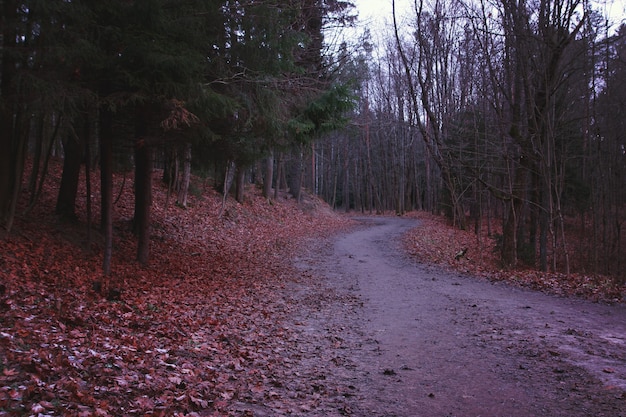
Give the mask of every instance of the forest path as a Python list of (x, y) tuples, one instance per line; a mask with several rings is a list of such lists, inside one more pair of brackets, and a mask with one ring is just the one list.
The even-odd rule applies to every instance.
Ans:
[(400, 243), (402, 233), (419, 225), (414, 219), (371, 217), (357, 219), (363, 226), (339, 237), (331, 246), (314, 250), (306, 258), (298, 261), (299, 266), (323, 277), (324, 292), (338, 294), (334, 302), (323, 302), (316, 311), (303, 313), (308, 331), (326, 333), (340, 348), (332, 359), (338, 368), (335, 374), (346, 379), (356, 392), (348, 396), (350, 408), (341, 413), (360, 416), (626, 416), (626, 305), (609, 306), (576, 299), (566, 299), (449, 272), (416, 263), (405, 255)]

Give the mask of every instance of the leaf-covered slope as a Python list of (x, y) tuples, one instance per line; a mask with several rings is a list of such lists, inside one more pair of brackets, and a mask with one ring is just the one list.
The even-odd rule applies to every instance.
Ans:
[[(296, 402), (282, 383), (292, 371), (287, 364), (299, 354), (295, 331), (284, 324), (284, 319), (297, 308), (284, 299), (286, 283), (299, 279), (289, 264), (290, 256), (307, 238), (336, 231), (349, 223), (311, 198), (306, 210), (291, 199), (268, 202), (252, 189), (244, 206), (229, 200), (223, 216), (218, 218), (222, 197), (207, 187), (185, 210), (167, 203), (167, 189), (154, 187), (152, 256), (149, 267), (141, 268), (135, 261), (135, 243), (129, 225), (132, 208), (132, 190), (126, 186), (115, 208), (116, 220), (113, 274), (109, 281), (101, 279), (101, 236), (94, 230), (88, 245), (84, 221), (77, 225), (59, 224), (46, 206), (53, 201), (54, 186), (48, 187), (39, 211), (19, 220), (15, 233), (0, 242), (0, 415), (118, 416), (123, 415), (247, 415), (236, 404), (276, 403), (272, 409), (287, 413), (314, 401), (317, 394), (306, 390), (296, 394), (302, 397)], [(94, 291), (94, 283), (108, 286), (109, 299)], [(122, 189), (122, 178), (116, 178), (116, 190)]]
[[(458, 271), (499, 281), (506, 281), (514, 284), (561, 295), (585, 297), (589, 299), (613, 302), (622, 301), (626, 293), (626, 286), (617, 284), (611, 277), (579, 273), (542, 272), (532, 268), (521, 267), (514, 269), (503, 269), (500, 264), (495, 239), (489, 236), (486, 229), (477, 235), (471, 231), (463, 231), (449, 225), (444, 218), (421, 212), (410, 214), (420, 220), (420, 225), (406, 235), (404, 243), (409, 253), (421, 261), (441, 265)], [(495, 226), (491, 234), (495, 236), (498, 231)]]

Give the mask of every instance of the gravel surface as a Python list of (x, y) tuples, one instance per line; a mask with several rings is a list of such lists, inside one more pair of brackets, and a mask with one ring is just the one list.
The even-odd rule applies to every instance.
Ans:
[(445, 271), (436, 267), (419, 264), (407, 257), (400, 244), (403, 232), (419, 226), (419, 221), (401, 218), (370, 217), (357, 219), (362, 225), (328, 243), (311, 244), (308, 254), (297, 260), (297, 266), (312, 279), (295, 284), (288, 290), (291, 301), (302, 305), (299, 317), (294, 317), (294, 327), (299, 330), (302, 345), (311, 347), (300, 361), (301, 372), (319, 371), (325, 392), (315, 410), (309, 410), (305, 415), (403, 416), (626, 416), (626, 306), (598, 304), (577, 299), (561, 298)]

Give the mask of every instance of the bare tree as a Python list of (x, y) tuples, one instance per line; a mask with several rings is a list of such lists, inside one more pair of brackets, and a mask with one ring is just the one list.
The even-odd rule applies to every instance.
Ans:
[(415, 20), (411, 28), (414, 32), (414, 42), (405, 39), (400, 32), (396, 10), (393, 2), (394, 33), (397, 49), (403, 66), (415, 123), (430, 154), (440, 170), (445, 189), (449, 197), (450, 213), (454, 223), (465, 229), (465, 212), (462, 202), (462, 196), (465, 190), (460, 187), (452, 169), (445, 142), (447, 121), (454, 110), (456, 103), (455, 40), (459, 32), (457, 17), (454, 13), (455, 8), (451, 5), (439, 0), (430, 5), (422, 0), (414, 2)]

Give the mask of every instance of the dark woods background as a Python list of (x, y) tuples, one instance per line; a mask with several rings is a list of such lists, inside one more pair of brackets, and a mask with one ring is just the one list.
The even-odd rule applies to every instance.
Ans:
[(277, 198), (287, 192), (299, 200), (304, 189), (323, 197), (333, 207), (370, 213), (422, 210), (445, 214), (458, 227), (488, 232), (497, 241), (504, 267), (527, 265), (543, 270), (608, 275), (618, 282), (626, 281), (624, 223), (626, 168), (626, 26), (616, 26), (596, 4), (580, 0), (416, 1), (409, 15), (397, 14), (375, 42), (367, 30), (343, 42), (335, 42), (340, 29), (354, 24), (355, 10), (349, 2), (331, 0), (33, 1), (3, 0), (0, 49), (0, 216), (6, 232), (10, 234), (15, 216), (23, 216), (36, 205), (50, 160), (63, 158), (63, 173), (54, 210), (65, 219), (75, 219), (81, 172), (99, 183), (99, 217), (95, 222), (105, 237), (103, 270), (109, 271), (112, 249), (113, 173), (130, 172), (135, 192), (134, 230), (138, 237), (137, 259), (144, 264), (149, 261), (150, 209), (153, 170), (158, 167), (176, 202), (185, 207), (192, 174), (212, 179), (215, 187), (243, 202), (247, 183), (257, 183), (267, 198)]

